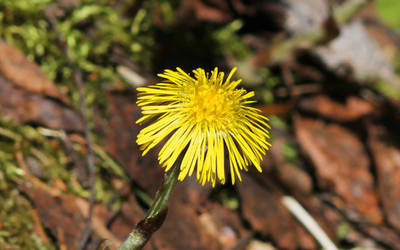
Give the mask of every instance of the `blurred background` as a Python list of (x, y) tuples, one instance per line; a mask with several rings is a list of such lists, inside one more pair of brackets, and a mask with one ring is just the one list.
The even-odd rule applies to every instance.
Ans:
[(339, 249), (400, 249), (400, 21), (400, 0), (188, 0), (0, 0), (0, 249), (93, 249), (105, 239), (111, 240), (110, 249), (119, 245), (143, 216), (161, 182), (163, 170), (157, 164), (157, 148), (143, 158), (135, 142), (139, 126), (135, 124), (141, 112), (136, 105), (136, 87), (158, 82), (156, 75), (164, 70), (179, 67), (188, 72), (200, 67), (210, 71), (216, 66), (224, 72), (238, 66), (238, 77), (243, 79), (242, 88), (255, 91), (259, 109), (270, 118), (273, 145), (263, 162), (263, 173), (259, 174), (251, 168), (239, 185), (199, 186), (193, 176), (178, 184), (169, 207), (169, 213), (163, 226), (151, 239), (145, 249), (267, 249), (322, 249), (312, 232), (300, 220), (307, 218), (282, 200), (286, 197), (298, 202)]

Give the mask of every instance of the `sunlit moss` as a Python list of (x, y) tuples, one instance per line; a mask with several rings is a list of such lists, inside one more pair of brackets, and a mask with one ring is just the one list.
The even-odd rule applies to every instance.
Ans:
[[(73, 67), (76, 66), (82, 69), (85, 85), (85, 90), (96, 102), (87, 102), (104, 108), (105, 104), (104, 87), (122, 80), (114, 68), (117, 64), (110, 56), (114, 48), (120, 48), (125, 53), (126, 57), (146, 68), (150, 68), (154, 46), (152, 17), (157, 1), (147, 1), (141, 4), (136, 16), (127, 16), (128, 10), (138, 4), (135, 0), (116, 8), (107, 0), (82, 0), (79, 6), (65, 11), (63, 16), (57, 18), (57, 27), (61, 35), (57, 35), (44, 11), (51, 5), (58, 1), (46, 0), (16, 0), (14, 1), (0, 1), (0, 35), (5, 41), (21, 50), (32, 60), (38, 63), (46, 74), (62, 88), (64, 93), (70, 96), (74, 103), (79, 103), (76, 88), (72, 79)], [(72, 61), (68, 60), (64, 48), (68, 50)], [(63, 41), (68, 46), (61, 46)]]

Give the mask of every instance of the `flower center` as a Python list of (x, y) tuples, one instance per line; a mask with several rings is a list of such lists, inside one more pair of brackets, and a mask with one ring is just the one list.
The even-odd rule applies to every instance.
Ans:
[(220, 86), (203, 84), (196, 87), (195, 92), (193, 98), (191, 102), (195, 119), (198, 122), (202, 122), (206, 121), (210, 122), (214, 121), (223, 124), (227, 121), (232, 113), (234, 106), (233, 102), (230, 97), (230, 91), (223, 90)]

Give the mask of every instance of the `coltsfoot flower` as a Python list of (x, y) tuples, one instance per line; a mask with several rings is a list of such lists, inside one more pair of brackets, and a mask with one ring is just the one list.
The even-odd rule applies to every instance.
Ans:
[[(138, 88), (138, 105), (142, 107), (143, 116), (136, 122), (140, 124), (151, 122), (151, 124), (141, 130), (137, 138), (137, 142), (144, 155), (151, 149), (165, 139), (165, 143), (157, 156), (161, 166), (165, 167), (165, 171), (169, 170), (180, 157), (180, 169), (179, 180), (184, 180), (187, 175), (191, 176), (196, 169), (197, 179), (203, 186), (206, 182), (212, 182), (214, 187), (217, 179), (224, 184), (226, 180), (226, 172), (225, 165), (229, 166), (232, 183), (235, 184), (235, 175), (241, 181), (241, 170), (247, 171), (249, 165), (253, 165), (261, 172), (260, 162), (268, 149), (270, 145), (268, 141), (270, 128), (267, 122), (267, 118), (259, 114), (259, 110), (247, 105), (256, 102), (248, 99), (254, 96), (254, 92), (236, 88), (242, 80), (230, 81), (237, 68), (233, 69), (224, 81), (224, 73), (215, 68), (210, 75), (200, 68), (193, 71), (194, 78), (177, 67), (177, 71), (165, 70), (163, 74), (157, 74), (165, 81), (150, 86)], [(225, 160), (229, 161), (229, 165)]]

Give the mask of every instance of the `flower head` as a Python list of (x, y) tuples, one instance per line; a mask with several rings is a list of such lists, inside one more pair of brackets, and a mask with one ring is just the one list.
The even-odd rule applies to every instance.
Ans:
[[(247, 105), (256, 102), (248, 99), (254, 96), (254, 92), (247, 92), (243, 89), (236, 88), (242, 80), (230, 81), (237, 68), (233, 69), (224, 81), (224, 73), (215, 68), (210, 75), (200, 68), (193, 71), (194, 78), (177, 67), (177, 71), (167, 70), (157, 76), (164, 78), (163, 82), (151, 86), (138, 88), (138, 105), (142, 107), (143, 116), (136, 122), (140, 124), (151, 121), (153, 122), (141, 130), (136, 140), (144, 154), (166, 138), (166, 142), (160, 151), (158, 157), (160, 164), (168, 171), (181, 156), (180, 173), (178, 179), (183, 180), (187, 175), (191, 176), (196, 168), (197, 180), (203, 185), (207, 182), (212, 182), (214, 187), (217, 178), (222, 184), (226, 181), (225, 165), (229, 166), (233, 185), (235, 181), (235, 175), (241, 180), (240, 170), (248, 170), (248, 166), (252, 164), (261, 172), (260, 162), (271, 144), (266, 141), (269, 137), (267, 118), (259, 114), (259, 110)], [(229, 160), (225, 164), (225, 157)]]

